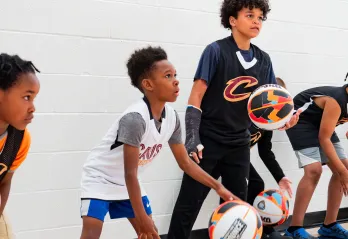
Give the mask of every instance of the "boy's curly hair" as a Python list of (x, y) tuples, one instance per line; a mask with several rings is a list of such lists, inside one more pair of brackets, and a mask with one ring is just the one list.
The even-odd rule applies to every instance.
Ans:
[(143, 92), (141, 85), (142, 80), (147, 77), (148, 77), (152, 70), (156, 62), (163, 60), (167, 60), (167, 55), (165, 51), (160, 47), (155, 47), (150, 46), (134, 51), (128, 60), (127, 63), (128, 74), (131, 79), (131, 84), (142, 92)]
[(224, 28), (231, 29), (231, 26), (229, 22), (230, 15), (237, 19), (238, 13), (239, 11), (244, 8), (250, 8), (248, 9), (258, 8), (262, 11), (264, 16), (264, 20), (268, 19), (267, 18), (267, 14), (271, 11), (268, 0), (224, 0), (221, 7), (220, 11), (221, 23)]

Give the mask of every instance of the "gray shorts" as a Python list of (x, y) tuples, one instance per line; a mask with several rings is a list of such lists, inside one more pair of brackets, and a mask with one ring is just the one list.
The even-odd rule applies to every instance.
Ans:
[[(311, 148), (300, 149), (302, 150), (295, 151), (295, 153), (298, 159), (298, 163), (300, 168), (302, 168), (307, 165), (314, 163), (319, 162), (323, 164), (327, 164), (328, 163), (328, 159), (324, 153), (321, 147), (309, 147)], [(344, 149), (339, 142), (335, 143), (333, 143), (335, 149), (338, 156), (341, 160), (347, 159), (347, 157)]]

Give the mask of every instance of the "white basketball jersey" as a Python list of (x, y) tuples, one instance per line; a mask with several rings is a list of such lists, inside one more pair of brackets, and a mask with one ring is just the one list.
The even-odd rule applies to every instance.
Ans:
[[(148, 105), (142, 100), (128, 107), (128, 108), (115, 122), (108, 131), (101, 141), (90, 153), (83, 167), (81, 186), (81, 198), (93, 198), (107, 200), (118, 200), (129, 199), (128, 192), (126, 186), (124, 174), (124, 164), (123, 145), (116, 147), (112, 147), (117, 141), (117, 136), (119, 121), (122, 117), (128, 113), (135, 112), (140, 114), (144, 119), (146, 126), (145, 132), (142, 138), (139, 153), (138, 178), (146, 167), (150, 165), (153, 160), (158, 156), (162, 149), (164, 144), (170, 139), (174, 131), (176, 123), (176, 115), (174, 109), (165, 104), (165, 115), (162, 119), (161, 129), (159, 133), (151, 116)], [(141, 185), (141, 193), (143, 197), (146, 193)]]

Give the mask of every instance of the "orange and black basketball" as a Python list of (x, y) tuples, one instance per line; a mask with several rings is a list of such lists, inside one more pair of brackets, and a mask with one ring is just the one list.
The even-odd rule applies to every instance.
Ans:
[(293, 114), (294, 109), (294, 105), (292, 97), (288, 91), (284, 88), (279, 85), (269, 84), (271, 85), (264, 85), (256, 89), (251, 95), (249, 99), (247, 108), (249, 116), (252, 122), (258, 127), (265, 130), (274, 130), (283, 127), (291, 118)]

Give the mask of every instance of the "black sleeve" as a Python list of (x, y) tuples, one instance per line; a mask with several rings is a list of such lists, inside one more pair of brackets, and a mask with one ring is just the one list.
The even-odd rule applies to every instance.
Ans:
[(283, 171), (280, 166), (276, 160), (274, 153), (272, 151), (272, 144), (271, 139), (272, 141), (273, 132), (271, 131), (264, 131), (263, 135), (260, 139), (258, 143), (258, 149), (259, 155), (262, 160), (274, 178), (277, 182), (278, 183), (285, 176)]

